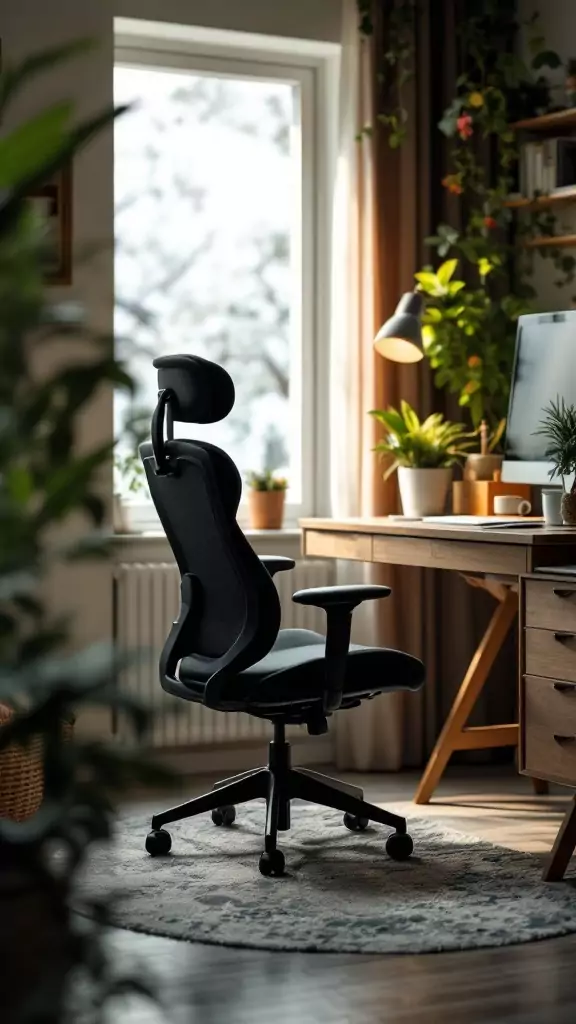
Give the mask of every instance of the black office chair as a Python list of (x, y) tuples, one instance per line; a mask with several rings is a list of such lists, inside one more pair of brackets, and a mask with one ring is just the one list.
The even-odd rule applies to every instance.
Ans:
[(327, 719), (334, 711), (358, 706), (361, 701), (392, 690), (417, 690), (423, 683), (424, 667), (419, 660), (399, 651), (350, 645), (352, 610), (363, 601), (387, 597), (391, 591), (385, 586), (336, 586), (295, 592), (293, 601), (326, 609), (327, 636), (303, 629), (280, 630), (280, 604), (272, 575), (294, 567), (294, 560), (278, 557), (257, 557), (235, 520), (241, 494), (240, 474), (227, 454), (209, 443), (173, 437), (173, 422), (208, 423), (222, 420), (235, 404), (233, 382), (224, 368), (193, 355), (173, 355), (154, 359), (159, 385), (158, 403), (152, 418), (151, 440), (140, 447), (151, 494), (181, 573), (181, 610), (163, 650), (160, 663), (160, 682), (166, 692), (223, 712), (242, 712), (271, 721), (274, 729), (268, 764), (217, 784), (213, 791), (153, 817), (145, 848), (153, 856), (169, 853), (172, 837), (162, 826), (210, 810), (215, 825), (232, 825), (236, 805), (259, 797), (266, 800), (265, 848), (258, 864), (263, 875), (282, 875), (285, 857), (277, 847), (277, 834), (290, 828), (290, 800), (301, 799), (344, 811), (344, 824), (353, 831), (364, 831), (370, 819), (394, 828), (385, 845), (389, 856), (400, 861), (409, 857), (413, 849), (405, 819), (364, 801), (362, 790), (303, 768), (291, 768), (285, 724), (305, 724), (312, 736), (327, 732)]

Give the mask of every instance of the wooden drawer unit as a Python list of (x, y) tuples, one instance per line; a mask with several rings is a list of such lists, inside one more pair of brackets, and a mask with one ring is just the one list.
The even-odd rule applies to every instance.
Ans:
[(553, 631), (548, 629), (526, 628), (524, 640), (525, 644), (525, 672), (529, 675), (567, 681), (576, 681), (576, 632)]
[(524, 611), (524, 624), (528, 627), (537, 627), (558, 632), (576, 632), (576, 583), (560, 581), (528, 579), (525, 584)]
[(576, 786), (576, 682), (571, 684), (561, 680), (552, 680), (526, 675), (522, 681), (521, 691), (522, 719), (522, 751), (521, 766), (524, 773), (570, 785)]

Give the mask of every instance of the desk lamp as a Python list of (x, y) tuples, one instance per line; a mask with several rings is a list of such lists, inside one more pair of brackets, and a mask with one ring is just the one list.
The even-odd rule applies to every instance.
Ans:
[(411, 363), (421, 361), (424, 355), (423, 349), (421, 325), (420, 319), (423, 307), (423, 301), (419, 292), (407, 292), (402, 297), (393, 316), (386, 321), (378, 332), (374, 340), (374, 347), (379, 354), (386, 358), (399, 363)]

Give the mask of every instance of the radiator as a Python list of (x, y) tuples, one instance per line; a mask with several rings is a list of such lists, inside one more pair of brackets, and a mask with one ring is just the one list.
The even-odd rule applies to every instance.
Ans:
[[(158, 668), (160, 653), (173, 621), (178, 617), (180, 601), (180, 575), (174, 563), (126, 563), (117, 564), (115, 575), (115, 637), (120, 653), (139, 652), (138, 658), (120, 676), (120, 686), (126, 692), (136, 696), (153, 710), (151, 745), (160, 748), (211, 745), (269, 737), (269, 723), (240, 713), (220, 713), (191, 702), (186, 702), (166, 694), (160, 686)], [(283, 628), (309, 628), (325, 633), (325, 615), (322, 610), (294, 604), (291, 599), (293, 592), (306, 587), (330, 585), (334, 580), (334, 566), (331, 562), (301, 560), (293, 571), (278, 574), (275, 578), (281, 604)], [(116, 735), (121, 742), (130, 740), (121, 717), (116, 724)]]

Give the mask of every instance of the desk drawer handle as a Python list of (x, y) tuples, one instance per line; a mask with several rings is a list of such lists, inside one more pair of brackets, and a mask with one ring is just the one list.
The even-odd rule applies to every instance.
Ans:
[(571, 640), (575, 639), (575, 633), (564, 633), (554, 632), (554, 639), (558, 642), (563, 644), (567, 644)]
[(575, 691), (576, 689), (576, 683), (558, 683), (553, 683), (553, 688), (557, 691), (561, 693)]
[(576, 590), (570, 590), (554, 588), (553, 590), (553, 594), (558, 597), (562, 599), (568, 599), (571, 597), (576, 595)]
[(573, 743), (576, 741), (576, 735), (570, 735), (554, 734), (554, 739), (559, 745)]

